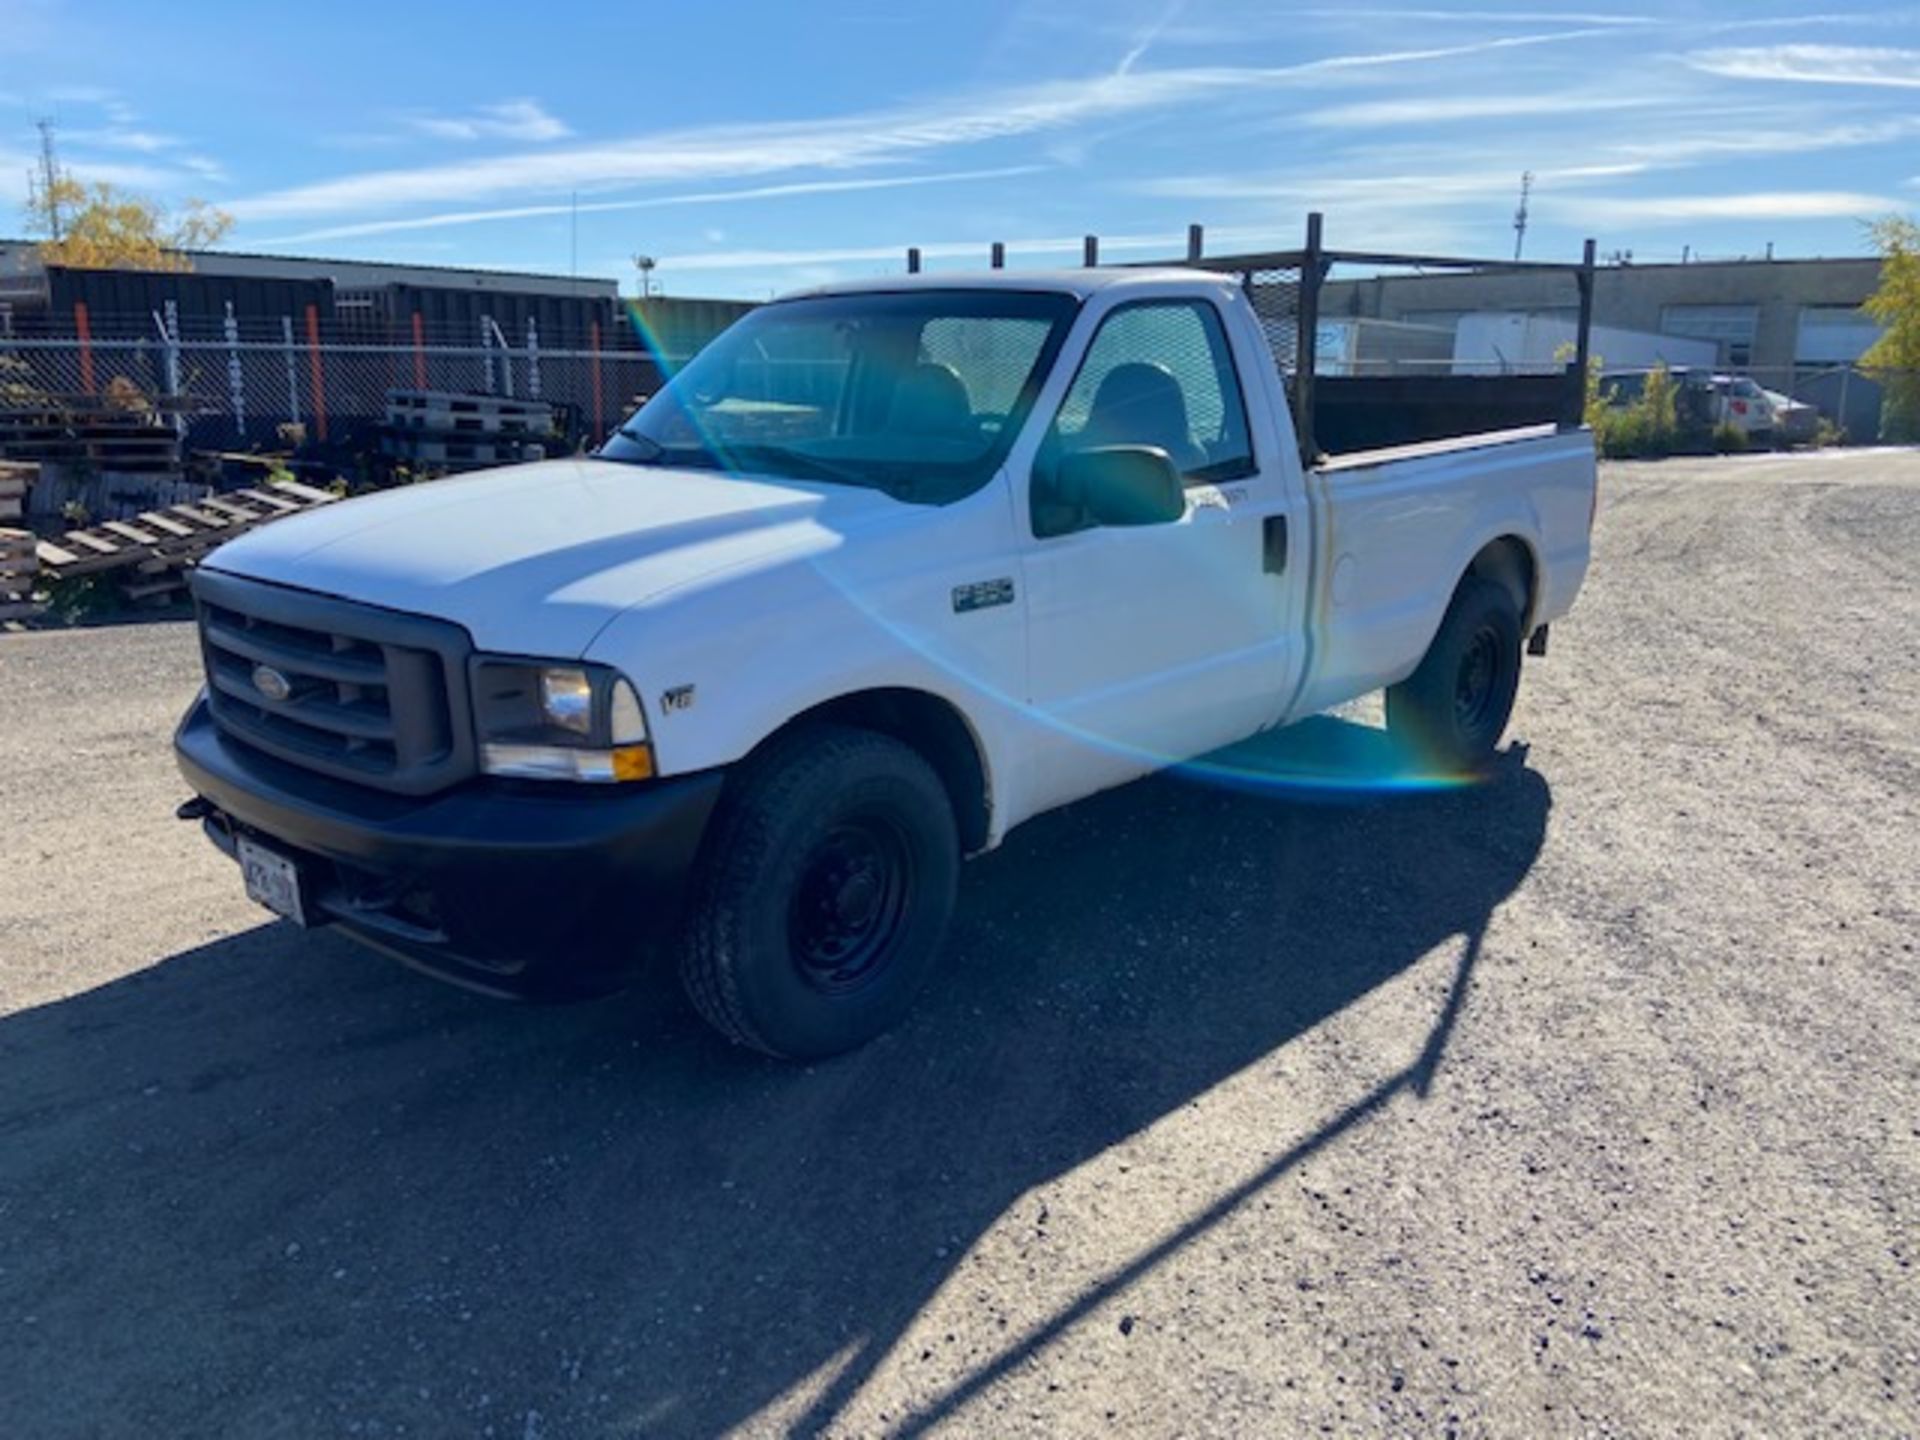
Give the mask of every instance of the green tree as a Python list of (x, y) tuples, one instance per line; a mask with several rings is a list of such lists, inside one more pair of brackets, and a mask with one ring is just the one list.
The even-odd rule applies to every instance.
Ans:
[(46, 264), (91, 269), (122, 268), (179, 272), (193, 269), (184, 251), (214, 245), (231, 229), (232, 217), (197, 200), (189, 200), (178, 215), (154, 201), (103, 182), (86, 184), (61, 173), (29, 205), (27, 215), (30, 232), (44, 237), (38, 251)]
[(1920, 225), (1910, 218), (1890, 215), (1872, 223), (1869, 233), (1882, 258), (1879, 286), (1862, 307), (1885, 327), (1881, 336), (1862, 356), (1863, 369), (1883, 386), (1882, 437), (1899, 442), (1920, 441)]

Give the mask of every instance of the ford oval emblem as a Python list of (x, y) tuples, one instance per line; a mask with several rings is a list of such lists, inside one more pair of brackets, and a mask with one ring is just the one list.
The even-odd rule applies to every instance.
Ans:
[(284, 703), (292, 693), (291, 683), (283, 673), (265, 664), (255, 666), (251, 676), (252, 684), (259, 693), (271, 702)]

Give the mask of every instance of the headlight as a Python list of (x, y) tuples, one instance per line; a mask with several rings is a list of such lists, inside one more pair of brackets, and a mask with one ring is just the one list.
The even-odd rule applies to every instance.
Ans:
[(647, 779), (655, 773), (649, 735), (637, 692), (626, 678), (608, 667), (581, 663), (555, 664), (482, 656), (473, 660), (471, 686), (481, 769), (491, 775), (604, 783)]
[(540, 703), (544, 719), (554, 726), (585, 737), (591, 736), (593, 691), (591, 679), (584, 670), (567, 668), (544, 668), (539, 671)]

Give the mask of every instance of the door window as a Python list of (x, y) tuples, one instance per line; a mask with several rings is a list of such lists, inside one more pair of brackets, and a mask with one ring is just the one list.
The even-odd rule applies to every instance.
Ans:
[(1165, 449), (1190, 486), (1247, 476), (1254, 468), (1245, 410), (1231, 353), (1216, 309), (1203, 301), (1138, 302), (1115, 310), (1102, 323), (1052, 425), (1042, 451), (1042, 469), (1048, 469), (1068, 452), (1097, 446), (1148, 445)]

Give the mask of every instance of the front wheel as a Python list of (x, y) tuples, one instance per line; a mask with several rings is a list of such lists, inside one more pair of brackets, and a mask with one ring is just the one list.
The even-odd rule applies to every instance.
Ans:
[(1509, 721), (1519, 685), (1521, 620), (1513, 598), (1504, 585), (1470, 576), (1459, 588), (1425, 657), (1412, 675), (1386, 691), (1386, 717), (1390, 730), (1418, 765), (1432, 773), (1476, 773), (1488, 763)]
[(933, 969), (954, 906), (960, 849), (952, 807), (938, 776), (921, 756), (900, 742), (875, 733), (822, 724), (778, 739), (748, 761), (720, 805), (696, 878), (680, 966), (683, 984), (700, 1015), (730, 1039), (782, 1058), (818, 1058), (855, 1048), (888, 1029), (904, 1015)]

